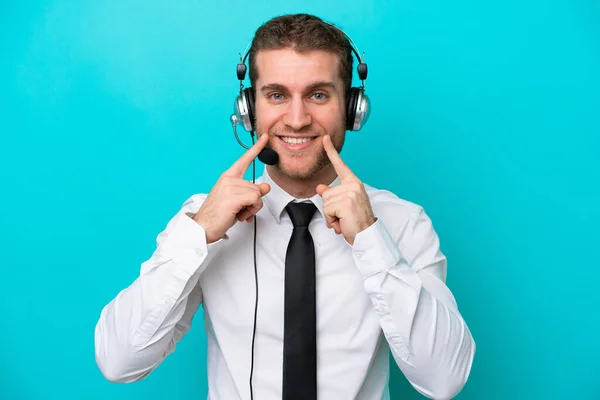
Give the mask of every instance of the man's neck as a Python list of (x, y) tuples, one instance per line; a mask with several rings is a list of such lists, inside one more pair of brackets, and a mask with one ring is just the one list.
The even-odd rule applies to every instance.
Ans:
[(272, 180), (287, 193), (296, 198), (301, 199), (310, 198), (316, 194), (316, 188), (318, 184), (323, 184), (328, 185), (336, 179), (337, 175), (332, 165), (330, 164), (325, 167), (314, 176), (307, 179), (294, 179), (284, 174), (276, 168), (272, 166), (266, 166), (267, 172)]

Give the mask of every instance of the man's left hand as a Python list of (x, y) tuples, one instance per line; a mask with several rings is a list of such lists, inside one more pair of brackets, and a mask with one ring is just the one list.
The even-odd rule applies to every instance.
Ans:
[(319, 184), (316, 189), (317, 193), (323, 198), (323, 207), (326, 218), (327, 227), (334, 229), (337, 234), (343, 234), (347, 242), (351, 245), (353, 245), (356, 235), (369, 227), (376, 221), (369, 199), (362, 183), (352, 172), (343, 161), (331, 141), (329, 134), (322, 138), (324, 148), (340, 180), (340, 184), (336, 186), (332, 187), (323, 184)]

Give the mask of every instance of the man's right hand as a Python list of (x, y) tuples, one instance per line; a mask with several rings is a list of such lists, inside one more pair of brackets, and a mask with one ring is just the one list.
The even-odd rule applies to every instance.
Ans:
[(270, 186), (266, 183), (254, 184), (243, 179), (244, 174), (252, 162), (268, 142), (268, 134), (263, 134), (254, 145), (235, 162), (219, 179), (208, 195), (198, 212), (193, 216), (194, 220), (203, 227), (206, 233), (207, 244), (220, 240), (232, 226), (238, 221), (252, 222), (254, 216), (263, 206), (262, 196), (266, 195), (270, 190)]

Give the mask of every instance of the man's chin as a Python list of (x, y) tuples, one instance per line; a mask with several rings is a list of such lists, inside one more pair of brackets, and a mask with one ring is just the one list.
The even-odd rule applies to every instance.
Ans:
[(288, 166), (284, 164), (279, 163), (274, 166), (278, 172), (287, 177), (292, 179), (296, 179), (301, 180), (311, 178), (316, 173), (313, 169)]
[(298, 160), (291, 161), (286, 159), (285, 156), (280, 158), (280, 162), (275, 165), (276, 170), (283, 175), (289, 178), (299, 180), (306, 180), (315, 177), (327, 164), (328, 159), (323, 159), (323, 157), (316, 160), (312, 160), (306, 164), (297, 162)]

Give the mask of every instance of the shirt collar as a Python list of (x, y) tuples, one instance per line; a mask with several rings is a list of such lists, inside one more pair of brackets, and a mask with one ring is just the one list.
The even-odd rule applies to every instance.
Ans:
[[(322, 200), (321, 196), (318, 194), (306, 199), (296, 198), (292, 196), (275, 183), (269, 175), (267, 171), (266, 164), (262, 175), (259, 179), (261, 182), (270, 184), (271, 190), (262, 198), (278, 224), (280, 223), (282, 214), (287, 204), (293, 201), (301, 202), (304, 201), (311, 201), (316, 207), (321, 217), (324, 218), (324, 214)], [(339, 177), (336, 177), (334, 181), (328, 186), (330, 187), (337, 186), (340, 182)]]

